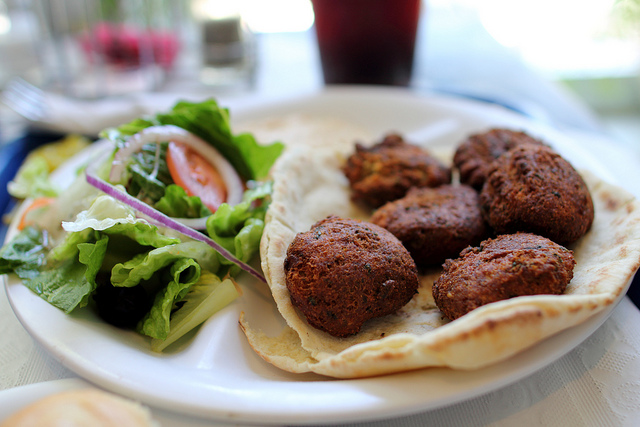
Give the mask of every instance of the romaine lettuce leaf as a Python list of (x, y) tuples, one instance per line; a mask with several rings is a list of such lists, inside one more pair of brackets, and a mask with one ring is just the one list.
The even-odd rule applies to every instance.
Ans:
[(145, 335), (158, 339), (166, 339), (169, 333), (170, 327), (170, 318), (172, 309), (175, 303), (181, 300), (187, 293), (193, 284), (197, 282), (200, 277), (201, 270), (199, 264), (192, 259), (186, 258), (182, 258), (174, 261), (170, 268), (170, 280), (167, 286), (165, 287), (156, 294), (153, 304), (149, 312), (140, 322), (137, 327), (137, 331)]
[(48, 260), (46, 256), (47, 250), (44, 244), (46, 240), (45, 233), (34, 228), (25, 228), (12, 242), (4, 247), (0, 254), (0, 269), (4, 272), (9, 272), (5, 269), (10, 265), (12, 270), (22, 279), (23, 284), (46, 301), (68, 313), (75, 309), (87, 305), (89, 297), (97, 287), (96, 276), (105, 254), (108, 242), (108, 237), (104, 236), (93, 242), (87, 242), (79, 244), (75, 256), (56, 261)]
[(77, 214), (75, 221), (71, 222), (62, 221), (62, 226), (66, 232), (78, 232), (90, 228), (94, 230), (101, 231), (120, 223), (128, 223), (132, 224), (139, 221), (136, 217), (135, 212), (132, 208), (118, 201), (114, 198), (105, 194), (97, 196), (89, 208)]
[(204, 243), (196, 241), (190, 241), (166, 246), (152, 250), (146, 253), (142, 253), (123, 263), (116, 264), (111, 271), (111, 282), (114, 286), (129, 287), (136, 286), (140, 281), (150, 279), (155, 273), (177, 261), (178, 260), (187, 258), (195, 261), (203, 268), (215, 273), (219, 267), (215, 251), (208, 245)]
[(15, 271), (21, 277), (28, 277), (32, 274), (37, 275), (40, 267), (45, 264), (48, 250), (46, 244), (48, 239), (45, 233), (34, 227), (25, 227), (22, 231), (0, 249), (0, 274), (7, 274)]
[(200, 218), (207, 217), (212, 214), (208, 207), (204, 205), (199, 197), (195, 196), (188, 196), (185, 190), (177, 185), (173, 184), (166, 187), (164, 195), (154, 206), (158, 210), (167, 215), (174, 218)]
[(75, 258), (78, 256), (79, 249), (79, 245), (83, 243), (95, 241), (97, 238), (97, 234), (95, 230), (88, 228), (87, 229), (75, 232), (67, 233), (62, 242), (53, 248), (48, 252), (47, 257), (50, 262), (61, 262), (66, 259)]
[(129, 123), (103, 131), (102, 136), (114, 141), (121, 146), (128, 137), (148, 127), (156, 125), (175, 125), (191, 132), (214, 146), (234, 167), (244, 180), (260, 179), (265, 177), (272, 165), (284, 148), (283, 144), (278, 142), (265, 145), (259, 144), (251, 134), (232, 135), (228, 110), (220, 107), (213, 98), (202, 102), (196, 103), (183, 101), (179, 102), (168, 112), (149, 117), (136, 119)]
[(84, 233), (88, 230), (101, 231), (108, 234), (125, 236), (144, 246), (151, 246), (156, 248), (181, 242), (179, 238), (167, 236), (159, 232), (158, 227), (150, 224), (146, 221), (135, 216), (135, 211), (130, 207), (107, 195), (99, 195), (88, 209), (79, 213), (74, 222), (62, 222), (62, 227), (69, 233), (62, 244), (54, 249), (54, 252), (62, 254), (66, 252), (68, 246), (73, 245), (85, 238), (82, 234), (78, 235), (73, 233)]
[(50, 171), (48, 163), (44, 157), (36, 156), (37, 157), (28, 158), (19, 168), (14, 179), (7, 184), (7, 190), (9, 194), (16, 198), (21, 199), (41, 197), (55, 197), (59, 191), (54, 185), (49, 178)]
[[(248, 261), (257, 253), (264, 226), (264, 218), (270, 199), (272, 188), (272, 182), (252, 183), (255, 187), (246, 191), (242, 202), (234, 206), (226, 204), (221, 205), (216, 212), (207, 219), (206, 228), (209, 236), (235, 255), (239, 259), (244, 262)], [(231, 271), (235, 274), (238, 270), (237, 266), (218, 255), (221, 264), (231, 266)]]
[(169, 333), (164, 340), (155, 338), (151, 340), (151, 349), (158, 352), (162, 351), (187, 333), (201, 324), (241, 295), (240, 291), (231, 278), (222, 281), (215, 275), (203, 270), (199, 279), (180, 302), (180, 307), (171, 314)]

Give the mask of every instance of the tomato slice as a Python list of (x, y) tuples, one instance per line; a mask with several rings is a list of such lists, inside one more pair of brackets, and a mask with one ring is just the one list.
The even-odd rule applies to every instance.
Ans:
[(227, 191), (225, 183), (218, 171), (203, 157), (193, 149), (184, 144), (174, 142), (170, 142), (168, 148), (166, 157), (168, 168), (172, 178), (176, 184), (184, 188), (187, 194), (191, 196), (198, 196), (207, 207), (214, 213), (220, 205), (226, 201), (227, 195)]

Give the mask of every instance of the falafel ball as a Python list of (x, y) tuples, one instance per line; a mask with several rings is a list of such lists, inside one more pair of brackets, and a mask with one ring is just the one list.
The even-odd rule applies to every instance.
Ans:
[(575, 261), (572, 251), (544, 237), (528, 233), (516, 233), (485, 240), (477, 247), (465, 249), (457, 259), (450, 259), (445, 262), (443, 272), (434, 283), (432, 291), (435, 302), (442, 313), (452, 321), (481, 306), (493, 302), (526, 295), (550, 294), (557, 295), (562, 294), (573, 276)]
[(491, 164), (494, 160), (507, 151), (517, 146), (524, 144), (528, 144), (543, 145), (543, 142), (530, 136), (525, 132), (499, 128), (495, 128), (486, 132), (475, 134), (470, 136), (458, 146), (454, 155), (453, 162), (454, 166), (459, 170), (461, 183), (469, 185), (479, 191), (482, 188)]
[(303, 313), (310, 325), (337, 337), (344, 337), (357, 333), (367, 320), (393, 313), (408, 303), (417, 291), (419, 282), (416, 266), (409, 253), (398, 239), (385, 229), (367, 222), (331, 216), (314, 224), (309, 231), (297, 234), (288, 248), (284, 263), (285, 279), (293, 305)]
[(451, 168), (445, 165), (423, 148), (407, 143), (399, 134), (389, 134), (382, 141), (370, 147), (366, 147), (361, 144), (356, 144), (354, 153), (348, 158), (343, 170), (351, 186), (353, 200), (374, 207), (378, 207), (387, 202), (403, 197), (411, 187), (434, 187), (451, 182)]
[(498, 235), (523, 231), (542, 235), (562, 245), (570, 244), (585, 234), (591, 227), (594, 217), (594, 206), (589, 190), (579, 173), (559, 154), (549, 147), (526, 144), (512, 149), (501, 156), (492, 164), (480, 195), (482, 211), (485, 219)]
[(440, 264), (448, 258), (457, 257), (461, 250), (471, 245), (477, 245), (482, 239), (487, 237), (487, 228), (481, 213), (478, 193), (467, 185), (444, 185), (436, 188), (412, 188), (405, 197), (388, 203), (379, 208), (372, 216), (370, 221), (388, 230), (398, 238), (410, 252), (418, 267), (423, 268)]

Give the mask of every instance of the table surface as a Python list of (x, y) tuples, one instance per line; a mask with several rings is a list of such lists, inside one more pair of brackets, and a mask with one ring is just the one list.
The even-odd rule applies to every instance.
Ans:
[[(629, 298), (624, 298), (612, 315), (593, 335), (564, 357), (522, 381), (468, 401), (420, 414), (367, 424), (371, 426), (394, 425), (400, 426), (427, 425), (573, 425), (590, 426), (613, 425), (638, 425), (640, 417), (640, 337), (634, 325), (640, 324), (640, 312)], [(491, 39), (471, 10), (445, 7), (439, 10), (427, 9), (420, 27), (412, 89), (419, 93), (445, 93), (497, 103), (575, 135), (605, 135), (597, 117), (577, 99), (560, 86), (545, 79)], [(255, 85), (249, 94), (253, 96), (283, 97), (316, 91), (323, 87), (313, 31), (258, 35), (258, 68)], [(0, 390), (0, 407), (7, 391), (28, 384), (77, 377), (45, 352), (22, 327), (11, 310), (4, 292), (0, 292), (0, 333), (3, 343), (0, 353)], [(162, 88), (165, 92), (178, 93), (193, 90), (193, 76), (186, 70), (179, 73)], [(592, 141), (590, 148), (605, 156), (625, 156), (623, 149), (615, 147), (615, 141), (602, 138), (612, 144), (605, 146)], [(248, 93), (224, 93), (223, 96), (244, 96)], [(6, 174), (10, 166), (0, 165)]]

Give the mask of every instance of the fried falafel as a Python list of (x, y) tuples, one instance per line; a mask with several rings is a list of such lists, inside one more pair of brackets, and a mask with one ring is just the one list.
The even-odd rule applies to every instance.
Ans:
[(292, 303), (303, 314), (310, 325), (337, 337), (344, 337), (357, 333), (367, 320), (393, 313), (408, 303), (417, 291), (419, 282), (416, 266), (409, 253), (398, 239), (385, 229), (367, 222), (331, 216), (314, 224), (309, 231), (298, 233), (288, 248), (284, 263), (285, 279)]
[(545, 294), (559, 295), (563, 293), (573, 276), (575, 261), (572, 251), (544, 237), (528, 233), (516, 233), (485, 240), (479, 246), (465, 249), (457, 259), (450, 259), (445, 262), (443, 272), (434, 283), (432, 293), (437, 306), (448, 319), (454, 320), (482, 305), (519, 296)]
[(374, 213), (370, 221), (388, 230), (398, 238), (410, 252), (418, 267), (423, 268), (440, 264), (448, 258), (457, 257), (461, 250), (471, 245), (476, 245), (487, 236), (487, 228), (481, 213), (478, 193), (469, 186), (448, 184), (433, 188), (412, 188), (405, 197), (385, 204)]
[(395, 134), (386, 135), (382, 141), (370, 147), (366, 147), (361, 144), (356, 144), (354, 153), (348, 158), (343, 170), (351, 186), (353, 200), (374, 207), (378, 207), (387, 202), (403, 197), (411, 187), (434, 187), (451, 182), (451, 168), (445, 165), (430, 153), (422, 148), (408, 143), (399, 135)]
[(455, 167), (459, 170), (460, 182), (471, 186), (477, 190), (481, 190), (492, 162), (505, 152), (519, 145), (526, 144), (543, 145), (543, 142), (530, 136), (525, 132), (499, 128), (495, 128), (486, 132), (474, 134), (470, 136), (458, 146), (454, 154), (453, 163)]
[(498, 235), (524, 231), (545, 236), (562, 245), (570, 244), (585, 234), (591, 227), (594, 217), (594, 206), (589, 190), (580, 175), (567, 160), (548, 146), (525, 144), (509, 150), (493, 162), (480, 195), (480, 200), (483, 214), (487, 222)]

